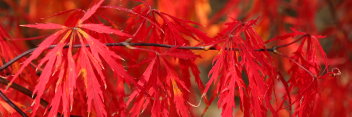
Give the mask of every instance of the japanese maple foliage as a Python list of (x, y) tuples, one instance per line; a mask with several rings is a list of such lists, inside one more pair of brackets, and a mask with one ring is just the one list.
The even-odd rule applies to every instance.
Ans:
[[(159, 117), (172, 116), (181, 117), (204, 116), (212, 113), (211, 107), (213, 103), (222, 111), (218, 114), (224, 117), (241, 116), (249, 117), (282, 116), (347, 116), (352, 114), (342, 103), (351, 103), (351, 94), (344, 94), (351, 91), (351, 81), (347, 79), (342, 86), (337, 78), (341, 76), (341, 69), (330, 67), (340, 63), (328, 57), (342, 56), (338, 54), (326, 53), (320, 42), (334, 32), (341, 32), (335, 37), (342, 43), (349, 45), (348, 32), (350, 17), (344, 17), (340, 20), (336, 14), (332, 11), (335, 23), (346, 28), (341, 31), (334, 27), (329, 27), (322, 31), (315, 22), (315, 17), (322, 4), (315, 0), (307, 2), (303, 0), (281, 1), (270, 0), (258, 1), (246, 1), (232, 0), (215, 2), (217, 6), (211, 6), (214, 1), (204, 0), (128, 0), (112, 1), (97, 0), (90, 2), (82, 0), (74, 1), (66, 0), (49, 2), (44, 0), (37, 0), (37, 3), (26, 0), (13, 1), (5, 0), (3, 5), (14, 10), (13, 15), (8, 9), (0, 10), (1, 14), (6, 14), (7, 18), (0, 17), (5, 23), (0, 25), (0, 75), (1, 91), (16, 104), (12, 105), (4, 98), (0, 102), (0, 116), (24, 116), (21, 112), (31, 116), (96, 116), (100, 117), (113, 116), (146, 116)], [(334, 4), (341, 4), (338, 9), (346, 13), (350, 10), (344, 6), (352, 3), (348, 2), (335, 3), (327, 0), (326, 4), (335, 8)], [(37, 9), (48, 7), (42, 4), (56, 4), (54, 8), (45, 12)], [(26, 51), (29, 47), (23, 46), (22, 42), (28, 45), (38, 45), (33, 49)], [(333, 47), (331, 52), (337, 52), (339, 48)], [(209, 71), (203, 70), (205, 65), (209, 65)], [(28, 8), (28, 15), (22, 10)], [(5, 29), (14, 25), (17, 27)], [(328, 112), (319, 112), (323, 110), (328, 110)], [(349, 66), (340, 66), (345, 69)], [(339, 98), (346, 99), (342, 102)], [(205, 74), (209, 77), (201, 77)]]

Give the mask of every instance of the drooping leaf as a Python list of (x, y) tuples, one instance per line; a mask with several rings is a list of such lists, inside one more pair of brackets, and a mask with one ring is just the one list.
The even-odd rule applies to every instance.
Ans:
[(22, 66), (14, 76), (9, 85), (11, 85), (11, 83), (13, 83), (15, 79), (19, 77), (20, 74), (25, 68), (27, 66), (35, 59), (46, 49), (63, 33), (64, 33), (65, 30), (60, 30), (62, 31), (59, 31), (51, 35), (45, 39), (42, 43), (38, 45), (38, 48), (34, 51), (33, 51), (31, 56), (27, 59), (24, 62)]
[(94, 4), (91, 8), (90, 7), (79, 21), (79, 25), (80, 24), (87, 20), (94, 14), (104, 1), (105, 0), (99, 0), (98, 3)]

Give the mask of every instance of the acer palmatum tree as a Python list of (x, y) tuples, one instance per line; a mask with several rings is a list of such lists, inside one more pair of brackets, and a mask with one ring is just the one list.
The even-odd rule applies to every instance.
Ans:
[[(241, 4), (251, 4), (235, 0), (231, 0), (210, 19), (205, 16), (209, 13), (209, 2), (205, 0), (185, 1), (181, 0), (172, 2), (166, 0), (152, 1), (109, 1), (99, 0), (91, 3), (87, 10), (77, 9), (66, 10), (50, 15), (43, 16), (46, 21), (33, 23), (31, 19), (36, 19), (37, 13), (46, 14), (41, 11), (32, 12), (30, 16), (18, 15), (34, 24), (20, 24), (21, 28), (14, 28), (16, 36), (10, 36), (9, 31), (1, 26), (0, 31), (1, 81), (2, 85), (0, 107), (2, 116), (151, 116), (155, 117), (172, 116), (203, 116), (210, 111), (209, 107), (214, 103), (221, 109), (221, 116), (225, 117), (239, 115), (246, 116), (323, 116), (321, 105), (326, 105), (328, 98), (321, 88), (325, 86), (334, 87), (330, 80), (336, 82), (336, 78), (341, 74), (339, 69), (329, 67), (329, 61), (319, 41), (325, 37), (317, 34), (314, 22), (314, 15), (318, 7), (316, 2), (292, 1), (290, 8), (297, 9), (298, 17), (280, 15), (276, 10), (282, 2), (269, 0), (265, 2), (255, 1), (253, 8), (249, 10), (245, 16), (241, 16), (244, 10), (234, 6)], [(208, 78), (201, 78), (199, 69), (200, 59), (207, 59), (214, 56)], [(23, 40), (39, 40), (38, 47), (19, 53), (29, 48), (21, 44)], [(29, 35), (39, 34), (34, 30), (40, 30), (39, 36), (30, 38), (22, 38), (21, 30), (28, 30)], [(324, 116), (335, 115), (347, 116), (349, 112), (337, 113), (336, 109), (328, 108), (331, 113)], [(277, 32), (270, 34), (270, 24), (277, 25)], [(293, 25), (290, 31), (284, 30), (286, 21)], [(12, 5), (17, 2), (9, 1), (4, 2), (11, 7), (21, 9)], [(8, 23), (9, 28), (17, 23), (11, 22), (11, 17), (7, 17)], [(226, 14), (234, 18), (229, 18), (224, 22), (220, 19)], [(185, 19), (193, 18), (202, 24), (198, 24)], [(238, 17), (246, 17), (244, 21), (234, 20)], [(56, 4), (72, 4), (68, 0)], [(64, 19), (60, 17), (65, 17), (64, 23), (53, 23)], [(277, 17), (274, 22), (270, 22), (270, 17)], [(298, 8), (295, 3), (305, 5)], [(38, 8), (30, 5), (31, 10)], [(268, 3), (274, 7), (265, 7)], [(88, 5), (85, 0), (81, 5)], [(213, 51), (210, 53), (201, 53), (206, 51)], [(259, 14), (264, 16), (255, 18)], [(152, 5), (157, 4), (157, 9)], [(209, 25), (207, 28), (201, 25)], [(190, 9), (188, 13), (185, 8)], [(17, 13), (22, 14), (22, 10)], [(305, 13), (308, 8), (309, 12)]]

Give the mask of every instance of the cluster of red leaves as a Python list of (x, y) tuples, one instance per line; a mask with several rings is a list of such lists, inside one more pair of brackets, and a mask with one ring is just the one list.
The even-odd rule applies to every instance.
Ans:
[[(220, 95), (219, 96), (218, 106), (222, 108), (222, 116), (233, 116), (233, 110), (236, 106), (234, 98), (239, 95), (241, 102), (240, 107), (243, 111), (245, 116), (249, 116), (251, 112), (255, 116), (265, 116), (266, 110), (267, 109), (274, 113), (276, 113), (270, 103), (270, 98), (273, 81), (275, 77), (275, 71), (271, 63), (271, 58), (268, 52), (261, 52), (257, 50), (260, 49), (265, 48), (263, 41), (258, 34), (254, 31), (253, 26), (257, 20), (253, 20), (243, 23), (236, 21), (228, 24), (228, 28), (224, 29), (223, 33), (216, 37), (215, 39), (224, 44), (221, 46), (219, 54), (215, 57), (213, 63), (214, 65), (208, 74), (211, 76), (203, 93), (207, 92), (211, 84), (215, 84), (214, 94)], [(238, 51), (230, 50), (232, 49), (238, 49)]]
[[(40, 16), (47, 13), (38, 10), (35, 3), (31, 3), (29, 16), (21, 15), (17, 16), (32, 22), (37, 17), (45, 17), (51, 21), (60, 22), (59, 17), (68, 15), (64, 24), (56, 23), (41, 23), (21, 25), (23, 27), (36, 28), (52, 34), (32, 38), (28, 40), (45, 37), (31, 55), (23, 61), (17, 62), (9, 68), (1, 70), (1, 77), (12, 80), (7, 87), (16, 82), (32, 90), (34, 100), (31, 105), (24, 103), (20, 106), (28, 114), (35, 116), (79, 115), (86, 116), (151, 116), (155, 117), (172, 116), (189, 116), (200, 115), (195, 111), (203, 109), (193, 103), (200, 101), (205, 103), (204, 114), (213, 101), (218, 98), (217, 106), (222, 110), (221, 115), (225, 117), (237, 115), (250, 116), (327, 116), (318, 111), (327, 110), (321, 106), (332, 105), (326, 108), (334, 115), (347, 116), (350, 112), (344, 107), (338, 104), (329, 104), (329, 95), (334, 95), (333, 99), (344, 98), (351, 103), (351, 95), (346, 94), (351, 83), (347, 81), (349, 85), (341, 87), (336, 79), (338, 69), (331, 71), (327, 66), (331, 63), (320, 44), (318, 40), (324, 36), (309, 34), (318, 32), (314, 23), (314, 17), (319, 5), (317, 1), (294, 0), (289, 3), (274, 0), (254, 1), (253, 3), (236, 0), (228, 0), (223, 8), (214, 14), (213, 18), (206, 19), (210, 10), (208, 1), (204, 0), (186, 1), (154, 0), (114, 1), (104, 2), (104, 0), (93, 1), (87, 11), (73, 8), (72, 2), (65, 0), (56, 4), (71, 5), (67, 10), (52, 15)], [(201, 46), (203, 50), (216, 49), (217, 54), (214, 58), (208, 75), (210, 80), (203, 83), (198, 66), (195, 61), (202, 57), (189, 49), (178, 49), (183, 46)], [(4, 28), (0, 27), (0, 66), (15, 57), (21, 48), (16, 48), (13, 43), (12, 38)], [(129, 43), (148, 43), (174, 45), (172, 48), (162, 48), (157, 46), (139, 47), (129, 45)], [(4, 102), (0, 101), (0, 110), (2, 115), (14, 115), (15, 111), (10, 109)], [(286, 4), (287, 11), (296, 10), (297, 14), (281, 15), (277, 10), (280, 4)], [(15, 99), (17, 104), (22, 102), (17, 100), (23, 97), (9, 89), (6, 94)], [(310, 33), (301, 32), (292, 29), (291, 33), (287, 33), (285, 25), (294, 25), (299, 29)], [(117, 43), (121, 43), (126, 47), (108, 47), (105, 43)], [(4, 1), (18, 11), (23, 7), (17, 7), (13, 1)], [(221, 20), (226, 15), (233, 18), (244, 18), (246, 22), (229, 18), (225, 21)], [(327, 93), (322, 92), (330, 89), (339, 90), (335, 96), (332, 91)], [(348, 33), (344, 32), (341, 42), (347, 41)], [(194, 19), (200, 22), (205, 28), (194, 22), (183, 19)], [(41, 105), (42, 98), (49, 101), (48, 105)], [(240, 6), (254, 5), (247, 11)], [(215, 37), (210, 37), (205, 33), (217, 33)], [(253, 20), (247, 20), (260, 14), (260, 18)], [(15, 25), (19, 22), (9, 22), (8, 25)], [(277, 43), (271, 48), (266, 47), (272, 43)], [(20, 6), (29, 1), (22, 0)], [(89, 5), (85, 0), (81, 5)], [(157, 4), (157, 9), (153, 9), (153, 4)], [(20, 32), (18, 28), (14, 28), (16, 33)], [(321, 90), (323, 86), (332, 87)], [(272, 29), (272, 25), (276, 25), (277, 29)], [(338, 31), (334, 27), (329, 30)], [(349, 1), (342, 4), (351, 4)], [(336, 103), (344, 103), (343, 100)], [(340, 25), (344, 24), (336, 21)], [(197, 90), (201, 92), (197, 95)]]
[[(0, 59), (1, 57), (0, 65), (2, 66), (15, 57), (19, 52), (18, 48), (16, 48), (16, 44), (12, 43), (12, 38), (2, 26), (0, 24)], [(17, 91), (16, 91), (12, 89), (6, 91), (2, 90), (3, 91), (7, 94), (13, 99), (16, 99), (15, 103), (22, 107), (30, 103), (23, 103), (20, 101), (25, 101), (29, 102), (32, 101), (31, 99)], [(2, 70), (1, 74), (0, 75), (1, 80), (1, 84), (4, 84), (5, 79), (9, 77), (11, 75), (17, 73), (19, 69), (22, 66), (18, 63), (14, 63), (14, 64), (6, 69)], [(30, 87), (30, 85), (35, 83), (35, 80), (31, 79), (31, 75), (34, 71), (34, 70), (30, 68), (23, 72), (25, 75), (22, 77), (26, 77), (21, 80), (23, 86)], [(5, 101), (1, 100), (0, 103), (0, 111), (4, 116), (7, 115), (15, 115), (13, 114), (17, 112), (9, 106)]]
[[(39, 81), (34, 90), (36, 97), (33, 103), (34, 105), (32, 114), (35, 115), (40, 105), (40, 101), (48, 84), (56, 83), (55, 84), (52, 101), (47, 109), (51, 108), (48, 116), (55, 116), (61, 107), (60, 111), (63, 115), (68, 116), (73, 108), (74, 97), (87, 97), (86, 101), (82, 102), (82, 105), (86, 103), (88, 107), (86, 112), (91, 113), (93, 104), (95, 111), (98, 116), (107, 116), (103, 101), (104, 98), (101, 87), (102, 84), (106, 90), (107, 86), (106, 79), (103, 71), (105, 67), (104, 62), (106, 62), (109, 67), (114, 73), (113, 77), (117, 77), (117, 80), (124, 79), (131, 80), (122, 66), (119, 62), (123, 59), (110, 50), (101, 42), (91, 35), (95, 33), (112, 34), (120, 36), (130, 37), (131, 36), (101, 24), (97, 24), (87, 21), (96, 11), (104, 1), (100, 1), (90, 9), (89, 8), (85, 14), (79, 13), (73, 15), (83, 15), (82, 18), (76, 19), (70, 19), (67, 24), (76, 24), (73, 26), (66, 26), (58, 24), (49, 23), (41, 24), (24, 25), (22, 26), (43, 29), (59, 29), (59, 30), (45, 39), (32, 54), (29, 58), (25, 60), (22, 66), (14, 76), (11, 82), (13, 82), (30, 63), (35, 59), (46, 49), (51, 45), (55, 44), (56, 46), (52, 49), (42, 58), (37, 66), (37, 69), (42, 69), (42, 73), (39, 78)], [(85, 46), (74, 52), (72, 46), (76, 43), (83, 45), (89, 45), (90, 49)], [(82, 87), (77, 87), (77, 80), (80, 82)], [(64, 46), (68, 46), (69, 48), (64, 50)], [(91, 34), (87, 33), (89, 30)], [(76, 92), (82, 92), (77, 94)]]

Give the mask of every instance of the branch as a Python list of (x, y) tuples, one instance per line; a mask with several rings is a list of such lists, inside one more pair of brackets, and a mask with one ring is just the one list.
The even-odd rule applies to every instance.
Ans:
[[(32, 94), (34, 93), (30, 90), (16, 83), (12, 83), (12, 85), (10, 87), (30, 97), (33, 99), (37, 96)], [(4, 85), (8, 85), (10, 81), (2, 77), (0, 77), (0, 83)], [(40, 103), (41, 105), (45, 107), (48, 105), (48, 102), (42, 99), (41, 98)]]
[[(215, 47), (211, 46), (201, 46), (197, 47), (193, 46), (180, 46), (163, 44), (151, 43), (133, 43), (121, 42), (119, 43), (105, 43), (105, 45), (110, 47), (111, 46), (151, 46), (155, 47), (172, 48), (177, 47), (177, 49), (196, 50), (217, 50)], [(4, 70), (5, 69), (20, 59), (32, 53), (36, 48), (32, 48), (22, 53), (4, 64), (0, 67), (0, 71)], [(281, 46), (275, 46), (271, 48), (266, 48), (258, 49), (255, 51), (267, 51), (272, 52), (276, 51), (276, 49), (288, 46), (290, 45), (285, 44), (284, 46), (280, 45)], [(79, 44), (71, 46), (74, 48), (80, 48), (83, 46)], [(56, 47), (56, 45), (51, 45), (47, 48), (50, 49)], [(231, 50), (237, 51), (240, 49), (234, 48), (232, 49), (228, 49)], [(67, 45), (63, 47), (68, 49), (69, 45)], [(84, 46), (88, 47), (91, 45), (86, 45)]]
[[(33, 99), (37, 96), (32, 94), (34, 93), (30, 90), (16, 83), (12, 83), (12, 85), (10, 87), (24, 94)], [(25, 115), (25, 113), (14, 104), (0, 91), (0, 94), (1, 98), (2, 98), (13, 108), (18, 112), (24, 117), (27, 117), (27, 115)], [(0, 84), (8, 85), (10, 81), (2, 77), (0, 77)], [(47, 107), (48, 106), (48, 102), (46, 100), (42, 99), (40, 99), (40, 104), (45, 107)], [(70, 117), (79, 117), (81, 116), (74, 115), (70, 115)], [(61, 116), (62, 114), (61, 115), (58, 111), (58, 116)], [(7, 101), (8, 100), (10, 101)]]
[(9, 99), (1, 90), (0, 93), (0, 97), (6, 102), (14, 109), (23, 117), (28, 117), (22, 110)]

